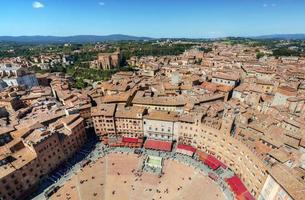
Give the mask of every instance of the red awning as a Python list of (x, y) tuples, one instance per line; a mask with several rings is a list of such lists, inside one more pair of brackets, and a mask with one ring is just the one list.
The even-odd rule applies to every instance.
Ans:
[(242, 194), (238, 196), (237, 197), (238, 200), (255, 200), (255, 198), (251, 195), (249, 191), (247, 191)]
[(215, 170), (219, 168), (219, 167), (223, 165), (223, 163), (221, 162), (213, 156), (209, 155), (208, 156), (204, 162), (204, 164), (208, 165), (211, 169)]
[(172, 142), (167, 141), (153, 140), (149, 139), (145, 141), (144, 147), (148, 149), (152, 149), (164, 151), (171, 151), (172, 146)]
[(231, 188), (234, 193), (238, 196), (243, 193), (247, 192), (247, 189), (242, 182), (237, 176), (233, 176), (233, 177), (227, 179), (226, 181)]
[(182, 144), (178, 144), (177, 147), (177, 149), (180, 149), (192, 152), (193, 153), (197, 152), (196, 151), (196, 147), (195, 149), (194, 147)]
[(127, 143), (138, 143), (138, 138), (124, 137), (122, 138), (122, 142)]
[(208, 155), (208, 154), (200, 150), (197, 150), (196, 153), (201, 161), (203, 162), (207, 159)]

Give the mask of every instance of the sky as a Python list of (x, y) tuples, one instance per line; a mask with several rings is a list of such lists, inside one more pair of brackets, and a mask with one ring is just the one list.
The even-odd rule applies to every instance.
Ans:
[(305, 0), (39, 0), (35, 1), (31, 0), (0, 0), (0, 36), (41, 35), (67, 36), (74, 35), (97, 35), (124, 34), (137, 36), (162, 37), (175, 37), (198, 38), (214, 37), (237, 36), (254, 36), (270, 34), (282, 34), (305, 33)]

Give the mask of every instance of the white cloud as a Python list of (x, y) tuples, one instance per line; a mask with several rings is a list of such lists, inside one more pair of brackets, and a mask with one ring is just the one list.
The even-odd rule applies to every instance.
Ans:
[(269, 4), (265, 3), (262, 5), (264, 8), (271, 7), (276, 7), (278, 5), (275, 3)]
[(104, 6), (106, 4), (104, 2), (100, 2), (98, 3), (100, 6)]
[(32, 6), (34, 6), (32, 7), (36, 9), (43, 8), (45, 7), (43, 3), (36, 1), (34, 2), (33, 2)]

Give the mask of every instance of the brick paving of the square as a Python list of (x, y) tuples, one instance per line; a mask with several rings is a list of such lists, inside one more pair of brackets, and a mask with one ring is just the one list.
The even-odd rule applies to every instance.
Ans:
[(204, 174), (190, 166), (185, 165), (172, 160), (165, 160), (163, 170), (165, 174), (160, 178), (154, 174), (144, 173), (140, 176), (136, 176), (134, 172), (141, 166), (142, 158), (134, 154), (126, 154), (112, 153), (96, 161), (85, 167), (75, 175), (55, 194), (50, 198), (53, 200), (93, 200), (97, 199), (102, 200), (157, 200), (161, 199), (168, 200), (180, 200), (184, 199), (201, 200), (199, 199), (210, 200), (221, 200), (225, 198), (220, 188)]

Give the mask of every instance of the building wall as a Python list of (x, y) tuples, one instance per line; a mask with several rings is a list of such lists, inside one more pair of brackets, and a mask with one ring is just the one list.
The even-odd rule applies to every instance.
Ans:
[(35, 76), (35, 75), (30, 74), (28, 75), (27, 75), (19, 77), (18, 78), (17, 80), (19, 85), (26, 85), (26, 87), (30, 88), (34, 86), (38, 86), (38, 82)]
[(236, 84), (236, 81), (232, 80), (229, 80), (217, 78), (212, 78), (212, 83), (222, 84), (225, 85), (232, 86), (236, 86), (237, 82)]
[(260, 194), (258, 198), (258, 200), (293, 200), (281, 186), (269, 175), (268, 176)]
[(63, 151), (68, 158), (72, 156), (75, 152), (79, 150), (85, 142), (86, 140), (86, 136), (84, 124), (84, 121), (83, 121), (77, 125), (77, 126), (73, 128), (69, 134), (69, 135), (66, 136), (62, 142)]
[(2, 80), (9, 86), (18, 86), (18, 83), (17, 78), (3, 78)]
[(2, 197), (3, 199), (8, 200), (12, 200), (21, 199), (25, 195), (30, 193), (35, 185), (43, 178), (43, 171), (41, 167), (40, 163), (38, 159), (34, 159), (25, 165), (24, 167), (17, 169), (11, 173), (6, 176), (1, 178), (0, 185), (0, 198)]
[(118, 53), (111, 55), (111, 62), (112, 66), (117, 67), (120, 65), (120, 54)]
[(257, 73), (255, 73), (255, 77), (262, 80), (268, 81), (272, 79), (274, 75), (272, 74)]
[(144, 136), (143, 131), (143, 120), (141, 119), (122, 118), (115, 118), (115, 123), (117, 134), (121, 135), (121, 136), (137, 138), (141, 138)]
[(242, 96), (244, 96), (242, 92), (235, 90), (234, 89), (232, 96), (232, 98), (235, 98), (241, 101), (242, 103), (244, 101), (244, 97)]
[(7, 85), (1, 78), (0, 80), (0, 92), (4, 90), (7, 86)]
[(290, 97), (277, 92), (274, 97), (271, 105), (273, 106), (284, 105), (286, 104), (287, 100), (287, 99)]
[(93, 123), (91, 115), (91, 107), (87, 107), (89, 108), (80, 109), (79, 112), (80, 115), (83, 119), (84, 117), (86, 128), (89, 128), (93, 127)]
[(274, 86), (272, 85), (265, 85), (261, 84), (260, 86), (262, 90), (266, 93), (272, 93), (273, 92)]
[(140, 106), (145, 108), (149, 110), (149, 111), (153, 110), (166, 111), (174, 112), (183, 113), (184, 109), (184, 106), (162, 106), (151, 105), (137, 104), (133, 104), (133, 106)]
[(0, 100), (0, 104), (1, 108), (2, 106), (6, 108), (8, 110), (17, 110), (23, 106), (23, 103), (19, 98), (15, 97), (9, 100), (1, 99)]
[(293, 113), (298, 112), (302, 112), (304, 109), (304, 101), (287, 101), (288, 107), (290, 111), (291, 112)]
[(4, 78), (3, 81), (9, 86), (15, 86), (24, 85), (29, 88), (30, 88), (34, 86), (38, 86), (38, 82), (35, 76), (36, 75), (24, 75), (24, 76), (8, 78)]
[(103, 135), (112, 134), (116, 134), (115, 126), (115, 122), (114, 117), (110, 116), (105, 116), (99, 115), (101, 116), (92, 116), (94, 127), (96, 134)]
[[(24, 199), (25, 196), (29, 195), (32, 190), (34, 190), (39, 181), (44, 179), (44, 177), (58, 166), (65, 160), (72, 156), (73, 153), (80, 149), (86, 140), (86, 137), (83, 120), (71, 130), (66, 131), (67, 134), (60, 132), (55, 131), (50, 137), (44, 138), (39, 142), (33, 145), (30, 143), (24, 142), (25, 148), (29, 148), (37, 154), (37, 158), (31, 161), (20, 168), (15, 170), (10, 174), (6, 176), (1, 178), (0, 183), (0, 197), (6, 197), (3, 199), (7, 200)], [(63, 140), (59, 140), (59, 135), (63, 136)]]
[(286, 129), (288, 131), (296, 133), (299, 132), (300, 128), (292, 125), (293, 124), (286, 123), (288, 122), (283, 121), (282, 124), (282, 128)]
[(38, 159), (41, 164), (41, 167), (44, 173), (46, 174), (50, 172), (60, 165), (62, 161), (64, 161), (66, 158), (63, 151), (62, 147), (57, 134), (53, 134), (48, 138), (41, 141), (41, 142), (37, 144), (32, 147), (33, 149), (37, 154)]
[(164, 140), (168, 140), (172, 141), (172, 140), (176, 139), (175, 136), (178, 135), (179, 130), (179, 126), (176, 125), (178, 124), (177, 122), (169, 121), (153, 120), (149, 119), (144, 119), (143, 122), (144, 132), (144, 136), (145, 136), (152, 139)]
[(267, 177), (265, 165), (262, 162), (253, 152), (241, 142), (233, 138), (228, 135), (222, 133), (218, 130), (202, 125), (197, 125), (190, 123), (180, 123), (179, 142), (184, 144), (189, 145), (213, 155), (216, 157), (234, 171), (240, 178), (244, 183), (248, 190), (257, 198), (263, 186)]
[(102, 53), (98, 55), (98, 67), (102, 69), (111, 69), (117, 67), (119, 67), (121, 59), (120, 57), (120, 53), (116, 52), (112, 54), (104, 53), (106, 54)]

